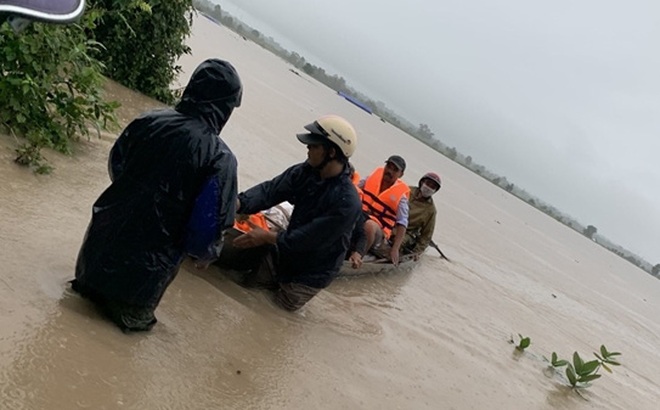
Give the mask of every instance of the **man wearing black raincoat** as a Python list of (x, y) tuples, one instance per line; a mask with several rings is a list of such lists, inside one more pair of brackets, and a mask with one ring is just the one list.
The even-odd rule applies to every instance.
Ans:
[[(293, 166), (271, 180), (257, 185), (239, 194), (239, 213), (252, 214), (269, 208), (286, 200), (295, 206), (288, 227), (279, 233), (269, 231), (256, 227), (233, 240), (232, 246), (240, 250), (231, 254), (227, 252), (219, 259), (219, 264), (248, 270), (248, 276), (239, 280), (242, 285), (270, 288), (275, 291), (275, 303), (287, 311), (297, 311), (334, 280), (346, 255), (352, 231), (361, 211), (361, 204), (357, 192), (351, 180), (348, 162), (356, 148), (357, 138), (354, 128), (344, 119), (334, 115), (327, 115), (306, 126), (307, 133), (297, 135), (297, 139), (308, 147), (308, 161)], [(251, 265), (236, 266), (246, 259), (241, 256), (244, 251), (253, 256)]]
[(205, 266), (218, 257), (222, 243), (222, 231), (233, 224), (235, 214), (237, 187), (237, 162), (232, 152), (218, 136), (234, 109), (240, 105), (242, 90), (240, 78), (231, 63), (211, 58), (200, 64), (192, 75), (179, 103), (175, 108), (146, 113), (129, 124), (114, 144), (109, 156), (109, 174), (112, 182), (93, 205), (92, 218), (78, 256), (73, 289), (92, 300), (124, 331), (149, 330), (156, 322), (154, 312), (165, 291), (176, 275), (186, 253), (196, 259), (199, 266)]

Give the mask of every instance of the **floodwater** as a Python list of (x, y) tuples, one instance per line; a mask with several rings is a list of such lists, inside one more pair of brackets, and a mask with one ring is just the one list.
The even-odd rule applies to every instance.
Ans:
[[(376, 118), (364, 112), (264, 50), (205, 19), (198, 18), (190, 42), (195, 55), (182, 58), (184, 84), (196, 64), (211, 55), (232, 61), (241, 75), (245, 86), (243, 102), (222, 134), (239, 159), (239, 181), (242, 188), (271, 177), (306, 157), (305, 149), (294, 135), (320, 114), (335, 113), (346, 117), (358, 130), (360, 141), (354, 163), (363, 176), (394, 152), (406, 158), (410, 167), (403, 178), (412, 184), (428, 169), (441, 173), (445, 184), (436, 198), (439, 214), (435, 238), (451, 262), (444, 261), (431, 249), (414, 271), (337, 280), (297, 314), (285, 313), (273, 305), (266, 293), (241, 289), (215, 269), (197, 271), (186, 263), (156, 311), (159, 321), (151, 333), (125, 335), (101, 317), (91, 305), (68, 289), (79, 247), (90, 216), (91, 204), (108, 184), (106, 164), (111, 138), (81, 142), (72, 158), (46, 153), (56, 169), (51, 176), (37, 176), (11, 162), (16, 141), (8, 136), (0, 137), (0, 409), (265, 409), (294, 408), (479, 409), (657, 409), (659, 400), (660, 282), (649, 275)], [(548, 373), (543, 358), (554, 351), (568, 359), (576, 349), (586, 358), (602, 344), (622, 353), (622, 364), (578, 394), (566, 387), (566, 378)], [(158, 104), (110, 84), (111, 94), (127, 104), (119, 117), (125, 120)], [(519, 333), (531, 337), (532, 345), (520, 355), (507, 340)]]

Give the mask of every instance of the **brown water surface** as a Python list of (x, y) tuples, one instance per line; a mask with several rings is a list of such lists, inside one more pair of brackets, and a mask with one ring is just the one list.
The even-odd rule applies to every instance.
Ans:
[[(199, 272), (186, 264), (167, 292), (157, 312), (159, 322), (151, 333), (126, 335), (101, 318), (89, 303), (69, 291), (66, 282), (72, 278), (76, 256), (90, 215), (91, 204), (109, 183), (105, 163), (112, 142), (107, 138), (80, 143), (73, 157), (45, 153), (56, 169), (51, 176), (37, 176), (11, 162), (16, 142), (8, 136), (0, 138), (0, 409), (161, 409), (262, 408), (505, 409), (655, 409), (659, 408), (660, 282), (656, 279), (383, 122), (352, 105), (271, 54), (201, 17), (196, 20), (191, 45), (195, 55), (183, 58), (183, 83), (199, 61), (213, 55), (233, 61), (245, 84), (243, 106), (236, 111), (223, 135), (238, 157), (241, 188), (269, 178), (305, 157), (305, 149), (293, 136), (318, 115), (332, 112), (348, 118), (358, 130), (360, 141), (354, 163), (364, 176), (395, 152), (407, 158), (409, 166), (404, 179), (413, 184), (428, 169), (442, 173), (444, 184), (436, 199), (439, 215), (435, 238), (452, 262), (443, 261), (431, 249), (413, 272), (337, 280), (299, 313), (291, 314), (277, 310), (265, 293), (240, 289), (214, 268)], [(548, 377), (543, 357), (555, 351), (567, 359), (576, 350), (587, 357), (602, 344), (623, 353), (622, 364), (578, 396), (561, 376)], [(126, 103), (120, 117), (123, 122), (158, 104), (110, 83), (107, 92)], [(516, 354), (508, 339), (517, 332), (532, 338), (532, 346), (523, 354)]]

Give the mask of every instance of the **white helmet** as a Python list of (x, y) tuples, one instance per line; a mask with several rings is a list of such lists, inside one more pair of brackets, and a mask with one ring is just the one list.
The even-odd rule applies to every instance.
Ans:
[(297, 138), (304, 144), (312, 145), (321, 144), (326, 145), (330, 142), (337, 146), (348, 159), (352, 156), (357, 146), (357, 136), (355, 131), (351, 124), (343, 118), (336, 115), (327, 115), (321, 117), (312, 123), (303, 127), (311, 133), (303, 134), (297, 134)]

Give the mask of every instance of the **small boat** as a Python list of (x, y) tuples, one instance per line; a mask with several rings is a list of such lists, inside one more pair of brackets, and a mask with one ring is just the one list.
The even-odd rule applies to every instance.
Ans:
[[(398, 265), (394, 265), (385, 256), (387, 253), (387, 248), (382, 248), (377, 256), (370, 254), (366, 255), (360, 268), (353, 268), (351, 262), (344, 261), (338, 273), (338, 277), (349, 277), (378, 274), (411, 270), (418, 264), (421, 254), (405, 254), (401, 256)], [(288, 225), (293, 208), (290, 203), (285, 202), (262, 212), (261, 215), (264, 217), (269, 229), (276, 231), (284, 230)], [(233, 239), (245, 232), (238, 224), (226, 231), (225, 238), (226, 243), (230, 243)], [(227, 252), (231, 246), (225, 245)]]

